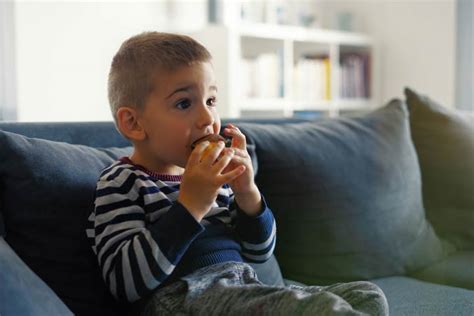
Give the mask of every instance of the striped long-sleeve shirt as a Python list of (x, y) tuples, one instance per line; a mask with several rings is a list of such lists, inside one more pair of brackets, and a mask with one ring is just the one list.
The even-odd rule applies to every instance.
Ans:
[(262, 211), (257, 217), (250, 217), (240, 210), (235, 202), (230, 187), (226, 185), (220, 189), (214, 205), (200, 223), (177, 200), (182, 177), (156, 174), (134, 164), (128, 158), (123, 158), (102, 172), (97, 185), (94, 210), (89, 217), (89, 227), (86, 232), (90, 239), (105, 281), (111, 292), (117, 299), (133, 302), (146, 296), (161, 285), (202, 267), (221, 262), (232, 261), (264, 262), (270, 257), (275, 246), (276, 234), (276, 224), (271, 211), (262, 198)]

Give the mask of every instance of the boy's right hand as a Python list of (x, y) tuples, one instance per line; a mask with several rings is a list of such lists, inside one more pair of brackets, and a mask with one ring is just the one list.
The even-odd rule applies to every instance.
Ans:
[(217, 197), (218, 191), (224, 184), (229, 182), (241, 175), (245, 171), (245, 167), (240, 166), (226, 173), (222, 174), (222, 172), (230, 162), (234, 154), (233, 148), (226, 148), (223, 142), (219, 141), (217, 146), (209, 146), (209, 141), (204, 141), (196, 146), (191, 153), (187, 163), (185, 169), (180, 187), (179, 195), (177, 200), (189, 211), (198, 222), (208, 213)]

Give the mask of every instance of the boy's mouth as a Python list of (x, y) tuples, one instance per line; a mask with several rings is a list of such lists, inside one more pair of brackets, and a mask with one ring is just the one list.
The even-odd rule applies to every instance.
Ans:
[(218, 134), (208, 134), (196, 140), (190, 145), (191, 149), (193, 149), (200, 143), (204, 141), (214, 142), (217, 143), (218, 141), (222, 141), (224, 142), (226, 147), (230, 147), (231, 141), (230, 137), (229, 139), (228, 137), (227, 139), (222, 136)]

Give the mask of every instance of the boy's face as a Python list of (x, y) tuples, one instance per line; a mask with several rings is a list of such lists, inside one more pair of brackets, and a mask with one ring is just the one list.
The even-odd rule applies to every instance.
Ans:
[(162, 72), (155, 78), (155, 88), (147, 100), (144, 109), (139, 115), (138, 119), (146, 134), (145, 138), (140, 147), (142, 159), (148, 163), (147, 167), (162, 173), (176, 173), (176, 166), (184, 168), (191, 151), (190, 145), (196, 140), (208, 134), (219, 133), (221, 123), (216, 107), (217, 89), (212, 65), (208, 62), (200, 62), (187, 66), (183, 66), (175, 70), (167, 72)]

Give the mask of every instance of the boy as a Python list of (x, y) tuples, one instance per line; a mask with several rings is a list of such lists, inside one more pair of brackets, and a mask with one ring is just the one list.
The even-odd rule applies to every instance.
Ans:
[(347, 314), (387, 314), (386, 299), (376, 286), (366, 282), (357, 282), (327, 287), (269, 287), (261, 283), (250, 266), (243, 261), (264, 262), (271, 256), (275, 246), (276, 230), (275, 220), (253, 180), (254, 175), (244, 136), (236, 126), (229, 124), (224, 130), (224, 135), (232, 139), (230, 148), (226, 148), (222, 141), (212, 145), (208, 141), (196, 142), (207, 136), (219, 133), (221, 127), (217, 109), (217, 89), (209, 52), (201, 45), (189, 37), (166, 33), (150, 32), (135, 36), (123, 43), (113, 60), (109, 77), (109, 101), (118, 130), (133, 143), (134, 151), (130, 157), (124, 157), (102, 172), (97, 185), (95, 209), (90, 218), (91, 227), (88, 231), (105, 281), (113, 295), (119, 300), (140, 303), (143, 315), (206, 314), (294, 314), (323, 312)]

